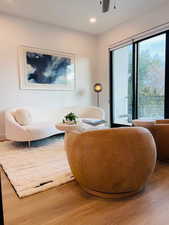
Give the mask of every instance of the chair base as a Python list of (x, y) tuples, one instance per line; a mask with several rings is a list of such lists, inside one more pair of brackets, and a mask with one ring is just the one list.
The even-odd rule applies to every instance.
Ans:
[(92, 195), (103, 198), (108, 199), (116, 199), (125, 198), (138, 194), (144, 190), (144, 187), (139, 190), (131, 192), (117, 193), (107, 193), (95, 191), (87, 188), (83, 186), (81, 186), (83, 190)]

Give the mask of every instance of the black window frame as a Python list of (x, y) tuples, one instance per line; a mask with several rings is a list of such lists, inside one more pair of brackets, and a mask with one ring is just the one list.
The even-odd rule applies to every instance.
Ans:
[[(133, 56), (132, 75), (133, 86), (132, 89), (133, 94), (132, 107), (132, 119), (137, 119), (138, 117), (138, 47), (140, 42), (144, 41), (157, 36), (164, 34), (166, 34), (166, 38), (165, 61), (165, 82), (164, 109), (164, 119), (169, 118), (169, 30), (165, 30), (167, 31), (160, 32), (142, 39), (140, 39), (137, 41), (133, 41), (133, 43), (131, 43), (133, 51), (132, 58)], [(114, 50), (109, 49), (109, 87), (110, 93), (109, 91), (110, 97), (110, 119), (111, 127), (117, 127), (126, 126), (126, 127), (130, 126), (130, 125), (114, 123), (113, 106), (114, 108), (113, 95), (113, 54)]]

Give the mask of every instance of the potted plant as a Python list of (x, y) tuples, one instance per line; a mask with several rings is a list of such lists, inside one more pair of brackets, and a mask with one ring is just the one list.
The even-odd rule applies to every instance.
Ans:
[(68, 113), (65, 117), (64, 116), (63, 123), (66, 124), (70, 125), (77, 124), (77, 119), (78, 117), (72, 112)]

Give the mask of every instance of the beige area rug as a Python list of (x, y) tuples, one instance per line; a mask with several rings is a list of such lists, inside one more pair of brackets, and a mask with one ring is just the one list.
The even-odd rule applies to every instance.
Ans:
[(16, 192), (20, 198), (34, 194), (48, 189), (54, 187), (64, 184), (74, 179), (70, 170), (64, 149), (64, 145), (63, 140), (59, 140), (55, 136), (41, 141), (33, 142), (30, 150), (26, 145), (26, 143), (16, 143), (8, 141), (4, 142), (0, 142), (0, 163), (8, 177)]

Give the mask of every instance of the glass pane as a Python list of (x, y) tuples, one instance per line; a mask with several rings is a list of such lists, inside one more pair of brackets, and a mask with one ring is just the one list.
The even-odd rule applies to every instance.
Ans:
[(164, 97), (165, 75), (165, 53), (166, 35), (164, 34), (146, 40), (139, 43), (138, 48), (139, 52), (138, 61), (138, 118), (164, 118)]
[(128, 45), (128, 46), (115, 50), (114, 49), (113, 56), (113, 107), (113, 113), (114, 121), (112, 122), (119, 124), (127, 124), (131, 123), (132, 117), (132, 45)]

